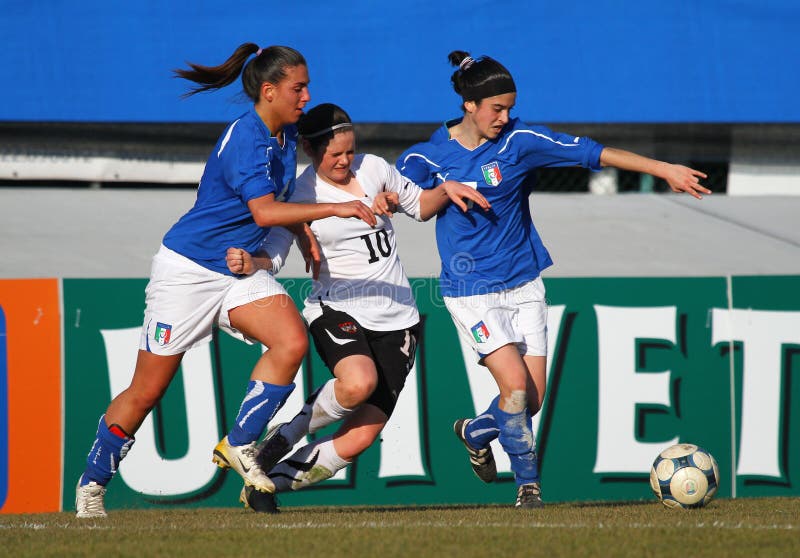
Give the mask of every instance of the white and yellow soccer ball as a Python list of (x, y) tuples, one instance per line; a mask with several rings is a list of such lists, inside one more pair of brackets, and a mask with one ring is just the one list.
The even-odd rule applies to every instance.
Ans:
[(657, 456), (651, 468), (650, 477), (651, 488), (658, 499), (668, 508), (696, 508), (703, 507), (711, 501), (717, 491), (719, 483), (719, 472), (717, 463), (711, 453), (694, 444), (683, 443), (668, 447)]

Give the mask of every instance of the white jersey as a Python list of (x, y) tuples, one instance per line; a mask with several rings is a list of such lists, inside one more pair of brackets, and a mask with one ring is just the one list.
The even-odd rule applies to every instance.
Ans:
[[(368, 330), (389, 331), (410, 327), (419, 321), (419, 316), (407, 277), (397, 254), (395, 235), (390, 218), (379, 215), (374, 229), (359, 219), (331, 217), (315, 221), (310, 225), (321, 247), (321, 264), (319, 280), (313, 282), (311, 291), (304, 303), (303, 315), (309, 324), (323, 314), (321, 304), (349, 314)], [(400, 210), (420, 221), (420, 197), (423, 191), (380, 157), (368, 154), (357, 154), (354, 159), (351, 169), (365, 194), (361, 201), (370, 207), (379, 192), (396, 192), (399, 196)], [(311, 166), (298, 177), (291, 201), (301, 203), (335, 203), (352, 201), (359, 198), (322, 180)], [(273, 259), (276, 268), (284, 261), (293, 237), (286, 229), (277, 227), (272, 229), (263, 246)]]

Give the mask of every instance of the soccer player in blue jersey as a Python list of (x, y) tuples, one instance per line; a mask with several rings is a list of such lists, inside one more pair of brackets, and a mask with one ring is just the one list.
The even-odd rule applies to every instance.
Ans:
[(105, 488), (134, 442), (134, 435), (152, 408), (157, 404), (173, 378), (186, 351), (211, 340), (213, 325), (247, 342), (259, 342), (269, 348), (255, 364), (245, 396), (232, 429), (213, 450), (213, 461), (223, 468), (231, 467), (243, 477), (245, 484), (266, 492), (274, 490), (274, 485), (255, 461), (255, 445), (267, 424), (294, 388), (293, 380), (308, 346), (304, 324), (292, 300), (274, 278), (263, 270), (246, 277), (236, 276), (226, 268), (226, 250), (231, 245), (257, 250), (272, 226), (290, 226), (305, 243), (307, 257), (320, 256), (312, 234), (302, 223), (331, 216), (360, 218), (373, 227), (376, 216), (360, 201), (317, 204), (290, 203), (296, 177), (296, 123), (309, 99), (307, 61), (293, 48), (278, 46), (263, 48), (245, 42), (223, 64), (213, 67), (191, 64), (189, 69), (176, 70), (176, 75), (198, 84), (189, 94), (223, 88), (241, 76), (244, 92), (255, 104), (227, 127), (208, 158), (194, 206), (167, 232), (154, 259), (146, 294), (146, 307), (138, 355), (130, 386), (114, 398), (99, 421), (96, 437), (76, 489), (76, 506), (78, 518), (105, 517)]
[(489, 442), (497, 438), (509, 458), (518, 488), (516, 506), (530, 508), (542, 506), (540, 478), (531, 419), (541, 407), (546, 385), (546, 301), (541, 272), (553, 263), (533, 223), (527, 198), (535, 186), (535, 170), (541, 167), (582, 166), (596, 171), (608, 166), (651, 174), (665, 180), (674, 192), (686, 192), (699, 199), (710, 192), (698, 182), (707, 175), (688, 167), (657, 161), (630, 152), (603, 146), (588, 138), (554, 132), (543, 126), (531, 126), (510, 115), (516, 100), (516, 86), (510, 73), (501, 63), (487, 56), (474, 59), (462, 50), (449, 53), (450, 63), (457, 67), (451, 78), (454, 90), (462, 99), (463, 117), (446, 123), (433, 134), (429, 141), (414, 146), (402, 154), (396, 165), (405, 176), (424, 188), (432, 188), (444, 180), (455, 180), (476, 188), (491, 203), (491, 210), (462, 213), (450, 204), (437, 215), (436, 236), (441, 261), (440, 290), (459, 334), (472, 346), (480, 363), (488, 368), (500, 391), (487, 410), (474, 418), (455, 421), (454, 430), (467, 449), (474, 472), (485, 482), (492, 482), (497, 473)]

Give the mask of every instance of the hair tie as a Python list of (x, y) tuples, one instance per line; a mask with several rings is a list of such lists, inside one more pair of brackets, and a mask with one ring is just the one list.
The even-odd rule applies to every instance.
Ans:
[(326, 128), (316, 132), (308, 134), (300, 134), (306, 139), (320, 136), (327, 133), (332, 132), (338, 129), (345, 128), (352, 128), (354, 124), (350, 123), (341, 123)]
[(464, 71), (468, 69), (475, 61), (471, 56), (466, 56), (459, 65), (459, 69), (460, 71)]
[(261, 55), (263, 49), (259, 47), (256, 53), (255, 54), (256, 57), (260, 56), (260, 53)]

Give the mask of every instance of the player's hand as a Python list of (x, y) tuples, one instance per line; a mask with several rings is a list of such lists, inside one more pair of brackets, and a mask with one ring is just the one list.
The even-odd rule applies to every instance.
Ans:
[(228, 248), (226, 254), (226, 264), (231, 272), (238, 275), (250, 275), (255, 271), (255, 267), (253, 264), (252, 256), (245, 250), (238, 248)]
[(313, 279), (318, 280), (321, 262), (321, 250), (318, 241), (312, 231), (308, 224), (303, 224), (303, 229), (301, 234), (296, 235), (297, 242), (305, 262), (305, 269), (307, 273), (311, 270)]
[(682, 165), (670, 164), (664, 178), (673, 191), (679, 193), (685, 192), (698, 199), (702, 199), (702, 194), (710, 195), (713, 192), (700, 184), (700, 179), (706, 179), (707, 175), (702, 172)]
[(472, 206), (472, 202), (478, 204), (486, 212), (492, 207), (486, 198), (475, 189), (458, 182), (452, 181), (447, 181), (443, 183), (443, 187), (450, 200), (460, 208), (464, 213)]
[(345, 218), (353, 217), (361, 219), (371, 227), (375, 226), (377, 222), (376, 218), (370, 207), (358, 200), (338, 203), (333, 204), (334, 208), (334, 216)]
[(399, 205), (399, 195), (395, 192), (380, 192), (375, 198), (372, 206), (372, 210), (375, 215), (385, 215), (391, 218), (396, 211)]

